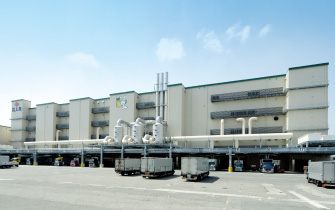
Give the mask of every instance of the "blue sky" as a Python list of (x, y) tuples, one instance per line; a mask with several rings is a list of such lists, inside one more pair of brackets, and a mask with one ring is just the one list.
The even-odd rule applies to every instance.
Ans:
[(329, 120), (330, 134), (335, 134), (334, 108), (335, 104), (334, 82), (335, 28), (335, 1), (213, 1), (64, 1), (0, 1), (0, 70), (2, 77), (1, 84), (0, 125), (10, 125), (11, 100), (24, 98), (32, 101), (32, 105), (49, 102), (66, 103), (71, 99), (85, 97), (104, 98), (113, 93), (134, 90), (139, 93), (152, 91), (156, 80), (156, 73), (168, 71), (170, 83), (182, 83), (189, 86), (283, 74), (291, 67), (329, 62)]

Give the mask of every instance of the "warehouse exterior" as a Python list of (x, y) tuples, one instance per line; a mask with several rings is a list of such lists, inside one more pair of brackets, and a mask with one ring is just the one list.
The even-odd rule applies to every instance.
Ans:
[[(253, 121), (252, 133), (293, 133), (293, 139), (280, 139), (268, 140), (264, 139), (262, 145), (270, 147), (285, 147), (298, 145), (297, 138), (309, 133), (320, 133), (324, 135), (328, 135), (328, 63), (290, 68), (286, 74), (235, 81), (189, 87), (185, 87), (181, 84), (167, 85), (166, 98), (163, 103), (158, 106), (166, 108), (164, 112), (166, 124), (164, 133), (166, 137), (179, 136), (216, 135), (220, 133), (220, 120), (224, 119), (224, 135), (242, 134), (242, 124), (235, 119), (244, 117), (247, 121), (250, 117), (258, 117), (257, 121)], [(141, 93), (127, 92), (110, 94), (108, 98), (96, 99), (89, 98), (73, 99), (65, 104), (48, 103), (40, 104), (32, 108), (30, 101), (22, 99), (12, 101), (11, 134), (11, 144), (16, 148), (24, 148), (23, 142), (55, 141), (57, 135), (59, 140), (73, 140), (96, 139), (99, 131), (99, 139), (114, 135), (114, 127), (119, 119), (133, 123), (138, 117), (147, 120), (154, 120), (156, 116), (156, 92)], [(185, 144), (179, 141), (179, 146), (190, 148), (208, 148), (207, 142), (189, 142)], [(259, 145), (259, 141), (240, 141), (240, 147), (254, 147)], [(232, 142), (214, 142), (214, 148), (227, 147), (232, 147)], [(151, 133), (153, 128), (148, 128), (147, 132)], [(125, 129), (125, 134), (130, 133), (129, 129)], [(245, 132), (248, 133), (248, 126)]]

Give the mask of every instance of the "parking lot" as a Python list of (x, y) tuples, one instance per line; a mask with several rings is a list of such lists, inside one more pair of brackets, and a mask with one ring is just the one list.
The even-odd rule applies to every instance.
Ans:
[(300, 209), (335, 209), (335, 188), (320, 188), (306, 182), (305, 174), (294, 174), (290, 173), (278, 174), (265, 174), (254, 172), (235, 172), (231, 173), (219, 171), (210, 172), (210, 177), (198, 182), (186, 182), (181, 178), (179, 169), (173, 176), (158, 179), (143, 179), (140, 175), (128, 176), (122, 176), (115, 173), (113, 168), (82, 168), (46, 166), (19, 166), (21, 167), (0, 170), (0, 209), (79, 209), (182, 209)]

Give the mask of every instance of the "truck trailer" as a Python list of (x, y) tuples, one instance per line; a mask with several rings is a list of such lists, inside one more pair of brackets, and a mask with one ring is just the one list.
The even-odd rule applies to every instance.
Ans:
[(182, 157), (181, 162), (181, 173), (182, 179), (191, 180), (201, 180), (204, 178), (208, 177), (209, 173), (209, 165), (208, 163), (209, 159), (204, 157)]
[(137, 173), (140, 173), (141, 169), (141, 159), (129, 158), (121, 158), (119, 159), (115, 159), (115, 172), (124, 176), (125, 174), (130, 175)]
[(141, 160), (141, 173), (143, 178), (152, 178), (169, 176), (174, 174), (173, 159), (171, 158), (166, 158), (148, 157), (142, 157)]
[(308, 168), (307, 179), (308, 183), (314, 183), (315, 185), (324, 187), (329, 186), (335, 186), (335, 161), (322, 161), (318, 162), (309, 162), (308, 164)]
[(19, 163), (18, 162), (14, 162), (10, 161), (10, 157), (8, 156), (0, 156), (0, 168), (9, 168), (13, 166), (14, 166), (18, 167), (19, 165)]

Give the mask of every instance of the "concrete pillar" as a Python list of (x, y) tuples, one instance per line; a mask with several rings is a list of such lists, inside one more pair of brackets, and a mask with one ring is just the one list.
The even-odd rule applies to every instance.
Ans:
[(229, 148), (229, 165), (228, 172), (232, 172), (232, 148)]
[(103, 147), (101, 144), (100, 158), (100, 168), (103, 168), (104, 167), (103, 160)]

